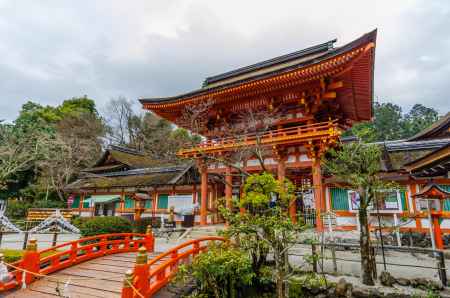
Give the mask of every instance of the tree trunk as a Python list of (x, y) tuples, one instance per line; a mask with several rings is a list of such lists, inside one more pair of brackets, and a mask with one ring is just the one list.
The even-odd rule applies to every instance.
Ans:
[(284, 292), (284, 276), (285, 278), (284, 272), (285, 268), (284, 267), (284, 262), (283, 257), (275, 247), (274, 249), (274, 256), (276, 275), (275, 281), (276, 283), (276, 297), (279, 298), (283, 298), (285, 297)]
[(367, 212), (366, 208), (359, 208), (360, 234), (360, 243), (361, 265), (361, 271), (362, 283), (366, 285), (374, 285), (374, 282), (372, 276), (374, 269), (374, 264), (372, 260), (370, 246), (370, 234), (369, 229)]

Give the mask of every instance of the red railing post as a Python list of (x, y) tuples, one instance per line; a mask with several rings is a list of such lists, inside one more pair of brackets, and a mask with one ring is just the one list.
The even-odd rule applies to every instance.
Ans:
[(77, 252), (78, 242), (74, 242), (71, 244), (70, 255), (70, 259), (71, 263), (75, 263), (76, 261), (77, 256)]
[(128, 235), (124, 237), (124, 250), (129, 251), (130, 247), (130, 235), (129, 237)]
[(178, 259), (177, 261), (178, 255), (178, 251), (173, 251), (171, 254), (171, 260), (172, 262), (170, 267), (170, 271), (173, 272), (173, 271), (177, 270), (178, 264)]
[(147, 252), (154, 252), (154, 243), (155, 245), (154, 237), (152, 231), (152, 227), (153, 226), (149, 225), (147, 227), (145, 239), (145, 246), (147, 250)]
[[(37, 240), (35, 239), (31, 239), (28, 243), (23, 258), (21, 265), (22, 268), (28, 271), (36, 273), (39, 273), (40, 267), (40, 261), (39, 263), (40, 258), (39, 254), (37, 251)], [(27, 285), (33, 282), (35, 278), (35, 276), (31, 273), (25, 273), (25, 282)]]
[(194, 247), (193, 256), (195, 256), (199, 253), (200, 249), (200, 245), (199, 241), (198, 241), (194, 243), (193, 246)]
[(100, 239), (100, 248), (103, 253), (103, 255), (105, 255), (107, 251), (107, 238), (106, 236), (102, 236)]
[(121, 293), (121, 298), (133, 298), (133, 289), (131, 285), (132, 285), (133, 281), (133, 274), (132, 270), (128, 270), (125, 274), (125, 277), (122, 290)]
[[(147, 253), (145, 247), (139, 248), (134, 269), (134, 273), (133, 284), (135, 288), (141, 295), (146, 296), (146, 292), (148, 291), (149, 283), (149, 267), (147, 264)], [(140, 297), (136, 292), (133, 297)]]

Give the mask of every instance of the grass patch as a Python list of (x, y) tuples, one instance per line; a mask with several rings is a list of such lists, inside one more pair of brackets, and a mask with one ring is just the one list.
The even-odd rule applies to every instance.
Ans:
[[(12, 263), (17, 261), (21, 259), (22, 258), (25, 251), (24, 250), (8, 249), (0, 249), (0, 253), (3, 253), (4, 257), (4, 261), (7, 263)], [(46, 252), (42, 254), (41, 253), (41, 258), (42, 258), (58, 253), (58, 251), (57, 250), (53, 250), (51, 251)]]

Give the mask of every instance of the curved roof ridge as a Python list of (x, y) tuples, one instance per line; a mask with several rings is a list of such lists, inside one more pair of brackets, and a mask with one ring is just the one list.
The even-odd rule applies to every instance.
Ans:
[(230, 76), (229, 82), (218, 83), (211, 86), (207, 85), (202, 88), (179, 94), (174, 96), (164, 97), (139, 98), (140, 104), (157, 104), (168, 103), (208, 93), (209, 92), (231, 88), (238, 85), (272, 76), (276, 73), (281, 73), (304, 67), (308, 67), (344, 53), (367, 43), (376, 41), (377, 29), (364, 34), (358, 38), (340, 47), (334, 48), (317, 57), (313, 55), (312, 58), (304, 61), (271, 71), (260, 73), (257, 70), (255, 75), (247, 77), (241, 80), (232, 80)]
[(326, 52), (332, 49), (334, 44), (338, 39), (334, 39), (323, 43), (319, 44), (293, 52), (262, 61), (257, 63), (242, 67), (213, 76), (207, 77), (204, 82), (204, 86), (213, 83), (232, 77), (254, 71), (262, 68), (269, 67), (276, 64), (281, 63), (309, 56), (310, 55), (318, 53)]

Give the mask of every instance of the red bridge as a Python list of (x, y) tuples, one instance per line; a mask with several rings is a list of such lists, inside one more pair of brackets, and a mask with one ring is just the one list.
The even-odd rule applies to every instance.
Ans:
[(223, 237), (206, 237), (188, 241), (163, 253), (154, 253), (155, 240), (150, 230), (147, 234), (128, 233), (124, 234), (109, 234), (83, 238), (43, 250), (38, 252), (36, 240), (30, 240), (23, 258), (19, 261), (11, 264), (7, 264), (10, 268), (11, 280), (5, 283), (0, 283), (0, 293), (8, 297), (59, 297), (63, 296), (78, 297), (113, 297), (134, 298), (151, 297), (168, 284), (176, 272), (179, 264), (189, 262), (192, 257), (207, 249), (207, 243), (211, 241), (224, 241)]

